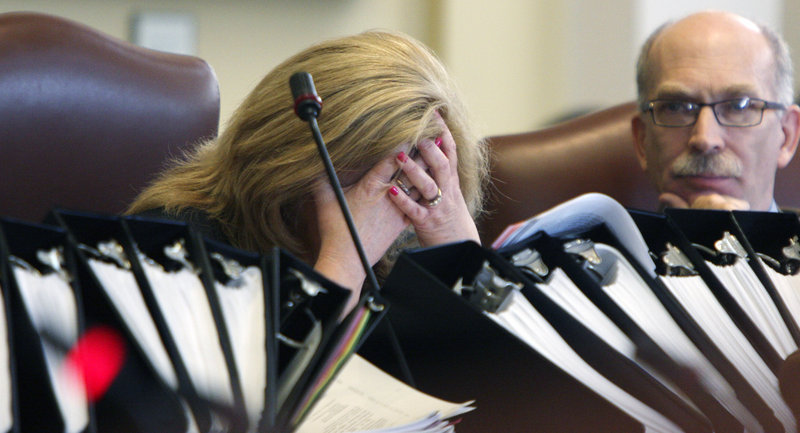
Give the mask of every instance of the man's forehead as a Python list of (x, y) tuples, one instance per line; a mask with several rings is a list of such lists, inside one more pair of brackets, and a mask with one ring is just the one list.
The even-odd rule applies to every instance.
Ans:
[(653, 91), (652, 96), (656, 99), (685, 99), (699, 101), (709, 100), (707, 102), (746, 96), (757, 97), (764, 97), (762, 89), (753, 82), (737, 82), (715, 85), (711, 84), (702, 88), (693, 87), (678, 81), (662, 81), (657, 83)]
[(774, 76), (774, 60), (771, 49), (762, 33), (749, 31), (737, 33), (726, 27), (716, 29), (712, 28), (693, 33), (686, 33), (687, 28), (678, 28), (679, 32), (667, 32), (652, 46), (650, 58), (650, 94), (674, 93), (713, 98), (744, 95), (764, 97), (771, 96)]

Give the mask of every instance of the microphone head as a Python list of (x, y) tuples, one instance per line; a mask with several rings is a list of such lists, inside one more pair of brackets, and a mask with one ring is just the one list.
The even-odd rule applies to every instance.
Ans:
[(312, 116), (316, 118), (320, 113), (322, 106), (322, 99), (317, 95), (313, 80), (310, 74), (306, 72), (297, 72), (291, 76), (289, 82), (294, 100), (294, 110), (297, 116), (306, 121)]

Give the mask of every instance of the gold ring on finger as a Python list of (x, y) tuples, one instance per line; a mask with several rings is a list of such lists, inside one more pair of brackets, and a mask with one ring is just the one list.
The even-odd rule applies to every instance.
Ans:
[(441, 189), (437, 188), (437, 195), (432, 199), (428, 201), (427, 206), (430, 207), (434, 207), (438, 205), (442, 200), (442, 193)]

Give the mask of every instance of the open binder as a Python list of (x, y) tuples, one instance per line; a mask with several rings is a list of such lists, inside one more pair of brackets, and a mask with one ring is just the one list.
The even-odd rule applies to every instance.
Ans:
[[(344, 363), (357, 349), (385, 313), (387, 306), (377, 293), (366, 294), (351, 312), (336, 325), (347, 300), (347, 292), (322, 276), (314, 272), (311, 267), (281, 250), (275, 249), (270, 261), (270, 281), (275, 293), (279, 293), (279, 332), (277, 336), (278, 368), (278, 398), (275, 431), (289, 431), (298, 425)], [(298, 374), (292, 372), (297, 363), (303, 361), (306, 365)], [(295, 343), (301, 341), (306, 343), (299, 348)], [(309, 348), (314, 350), (306, 354), (301, 353)], [(295, 383), (287, 387), (287, 380)]]

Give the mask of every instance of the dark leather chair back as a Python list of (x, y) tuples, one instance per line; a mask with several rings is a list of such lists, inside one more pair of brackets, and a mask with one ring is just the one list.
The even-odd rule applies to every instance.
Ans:
[[(637, 111), (635, 103), (629, 102), (564, 122), (545, 129), (521, 134), (490, 137), (492, 153), (492, 178), (494, 183), (487, 206), (488, 213), (479, 224), (484, 243), (490, 243), (506, 226), (533, 216), (573, 197), (590, 192), (599, 192), (611, 196), (628, 208), (656, 211), (657, 194), (642, 170), (635, 155), (630, 121)], [(788, 167), (778, 172), (775, 191), (776, 202), (783, 208), (800, 208), (800, 154)]]
[(39, 221), (54, 207), (112, 213), (121, 212), (171, 155), (178, 155), (185, 145), (217, 134), (219, 119), (219, 93), (217, 79), (211, 67), (199, 58), (144, 49), (101, 33), (78, 23), (57, 17), (35, 13), (4, 13), (0, 18), (0, 215)]

